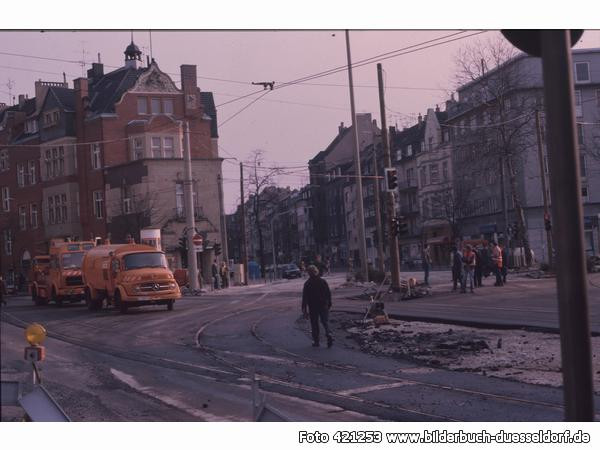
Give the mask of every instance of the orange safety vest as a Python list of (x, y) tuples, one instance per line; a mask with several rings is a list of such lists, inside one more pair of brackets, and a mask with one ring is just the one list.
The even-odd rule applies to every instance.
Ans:
[(502, 268), (503, 265), (502, 252), (499, 246), (495, 246), (493, 250), (493, 258), (496, 262), (498, 267), (501, 268)]

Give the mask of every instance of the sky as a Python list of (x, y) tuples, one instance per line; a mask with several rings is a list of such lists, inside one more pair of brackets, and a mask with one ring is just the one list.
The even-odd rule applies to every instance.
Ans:
[[(200, 90), (213, 92), (218, 114), (220, 156), (227, 158), (223, 164), (226, 213), (233, 212), (239, 202), (239, 161), (246, 161), (253, 150), (264, 150), (266, 164), (292, 168), (293, 173), (280, 177), (277, 181), (281, 186), (299, 187), (307, 183), (307, 162), (333, 140), (342, 121), (348, 127), (351, 122), (345, 35), (344, 30), (219, 31), (153, 31), (151, 35), (153, 56), (162, 71), (169, 73), (179, 86), (179, 65), (196, 64)], [(456, 53), (461, 47), (479, 40), (496, 39), (500, 34), (496, 31), (443, 30), (350, 30), (350, 44), (353, 63), (427, 42), (402, 55), (393, 52), (388, 59), (379, 61), (383, 64), (388, 125), (410, 126), (416, 123), (416, 117), (437, 105), (443, 110), (450, 93), (456, 88), (454, 78)], [(11, 103), (9, 93), (34, 95), (35, 80), (62, 81), (64, 71), (69, 85), (96, 61), (99, 53), (106, 72), (123, 65), (125, 48), (131, 40), (131, 31), (0, 31), (0, 102)], [(370, 114), (381, 125), (375, 61), (353, 69), (356, 112)], [(150, 32), (138, 29), (133, 31), (133, 39), (143, 52), (143, 62), (150, 51)], [(577, 47), (600, 47), (600, 31), (587, 31)], [(342, 68), (338, 73), (279, 88), (284, 83), (335, 68)], [(251, 82), (275, 81), (275, 91), (265, 91)], [(73, 62), (46, 60), (38, 57), (68, 60)], [(242, 100), (230, 101), (255, 92)]]

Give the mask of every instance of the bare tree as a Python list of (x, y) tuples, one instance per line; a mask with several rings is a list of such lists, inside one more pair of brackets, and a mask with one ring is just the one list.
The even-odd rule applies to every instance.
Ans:
[[(135, 237), (139, 243), (141, 229), (154, 226), (161, 228), (168, 218), (167, 213), (171, 211), (165, 209), (165, 205), (160, 202), (158, 194), (154, 192), (148, 191), (144, 193), (132, 194), (128, 203), (130, 206), (125, 206), (125, 201), (122, 202), (122, 214), (118, 223), (118, 227), (113, 228), (113, 238), (123, 240), (128, 235)], [(115, 236), (115, 230), (120, 234)]]
[(276, 189), (267, 189), (275, 186), (275, 178), (281, 173), (281, 169), (277, 167), (267, 167), (264, 163), (264, 150), (257, 149), (252, 152), (247, 162), (247, 166), (249, 170), (249, 175), (247, 183), (250, 206), (249, 211), (258, 235), (258, 255), (261, 268), (261, 275), (265, 279), (265, 268), (266, 264), (264, 246), (264, 229), (270, 225), (267, 221), (265, 215), (269, 206), (275, 205), (278, 197)]
[(524, 248), (528, 265), (531, 265), (532, 259), (523, 207), (519, 192), (517, 176), (524, 163), (522, 159), (526, 151), (533, 145), (535, 134), (532, 128), (534, 113), (539, 101), (536, 95), (525, 89), (531, 86), (531, 74), (527, 72), (525, 65), (515, 61), (518, 52), (502, 38), (494, 40), (480, 41), (461, 49), (456, 58), (457, 73), (456, 80), (458, 85), (463, 86), (468, 83), (473, 83), (473, 87), (469, 91), (468, 106), (475, 114), (476, 122), (473, 128), (467, 127), (459, 129), (457, 141), (467, 155), (465, 167), (471, 171), (477, 167), (496, 167), (501, 173), (506, 166), (510, 195), (513, 201), (518, 228), (517, 239)]

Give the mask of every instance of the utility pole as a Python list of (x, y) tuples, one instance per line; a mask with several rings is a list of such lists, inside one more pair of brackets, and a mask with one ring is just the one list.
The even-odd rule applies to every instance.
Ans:
[(564, 385), (565, 421), (594, 421), (594, 398), (588, 301), (588, 283), (585, 259), (579, 159), (574, 110), (574, 90), (570, 34), (568, 30), (540, 30), (543, 80), (546, 109), (548, 154), (550, 168), (550, 184), (553, 203), (552, 211), (555, 234), (560, 237), (556, 242), (557, 258), (556, 264), (562, 367)]
[(222, 187), (223, 180), (220, 172), (217, 176), (217, 183), (219, 194), (220, 221), (221, 234), (222, 256), (223, 260), (229, 265), (228, 240), (227, 236), (226, 219), (224, 206), (224, 202), (223, 185)]
[[(536, 117), (536, 130), (538, 153), (540, 168), (541, 185), (543, 193), (544, 217), (544, 222), (550, 218), (547, 194), (546, 181), (543, 158), (542, 135), (540, 117), (540, 111), (536, 109), (535, 119)], [(553, 251), (552, 244), (552, 237), (550, 229), (546, 229), (547, 244), (548, 260), (549, 270), (552, 270), (553, 260), (552, 255)]]
[[(509, 245), (511, 239), (508, 232), (509, 225), (508, 218), (508, 200), (506, 194), (505, 184), (504, 167), (504, 156), (499, 157), (500, 176), (501, 194), (501, 198), (503, 210), (504, 225), (505, 245), (506, 247), (510, 248)], [(506, 264), (509, 262), (502, 262)]]
[(185, 176), (184, 187), (186, 223), (187, 232), (188, 262), (188, 278), (191, 290), (196, 292), (199, 288), (198, 283), (198, 273), (196, 253), (194, 246), (193, 239), (196, 232), (195, 227), (193, 195), (193, 184), (192, 173), (191, 152), (189, 134), (189, 122), (186, 120), (185, 137), (185, 156), (184, 160)]
[(245, 204), (244, 187), (243, 164), (244, 163), (240, 162), (240, 173), (241, 217), (241, 242), (242, 240), (241, 249), (241, 255), (243, 270), (243, 276), (244, 284), (248, 286), (248, 265), (247, 248), (246, 235), (245, 212)]
[(363, 275), (363, 279), (367, 282), (369, 281), (365, 235), (363, 199), (362, 180), (360, 157), (360, 152), (358, 136), (358, 124), (356, 119), (352, 70), (349, 35), (349, 31), (345, 31), (348, 68), (350, 98), (354, 144), (355, 171), (357, 187), (356, 193), (358, 236), (359, 253), (361, 261), (361, 271)]
[(378, 243), (377, 248), (379, 264), (379, 270), (384, 273), (385, 273), (383, 242), (383, 238), (381, 218), (380, 195), (380, 185), (378, 175), (378, 170), (377, 147), (375, 140), (373, 146), (373, 161), (374, 167), (375, 201), (376, 227), (377, 237)]
[[(393, 290), (397, 292), (400, 288), (400, 262), (398, 244), (398, 239), (394, 232), (392, 222), (395, 216), (395, 201), (393, 192), (386, 192), (387, 227), (389, 243), (389, 247), (391, 259), (391, 285)], [(385, 168), (390, 168), (392, 167), (385, 109), (385, 102), (383, 84), (382, 66), (379, 62), (377, 65), (379, 92), (380, 110), (381, 120), (382, 140), (384, 151)]]

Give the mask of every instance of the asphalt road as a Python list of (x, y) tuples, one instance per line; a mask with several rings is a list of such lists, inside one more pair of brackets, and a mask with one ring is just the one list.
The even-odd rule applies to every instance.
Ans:
[[(49, 332), (42, 375), (44, 384), (74, 421), (252, 421), (252, 378), (256, 377), (259, 390), (266, 395), (267, 404), (292, 421), (358, 421), (381, 420), (414, 421), (557, 421), (563, 419), (562, 390), (420, 365), (414, 362), (364, 354), (352, 346), (339, 326), (344, 319), (360, 317), (366, 302), (344, 299), (358, 289), (334, 289), (334, 309), (331, 317), (336, 339), (333, 349), (311, 347), (307, 321), (300, 317), (299, 298), (302, 279), (275, 284), (234, 288), (181, 299), (170, 313), (163, 307), (146, 307), (132, 310), (124, 315), (115, 310), (89, 311), (81, 304), (37, 307), (26, 297), (12, 297), (2, 311), (1, 333), (2, 379), (19, 379), (28, 391), (31, 375), (30, 369), (22, 359), (24, 325), (35, 321), (42, 323)], [(450, 306), (460, 306), (461, 315), (490, 316), (490, 309), (502, 302), (517, 301), (508, 289), (488, 287), (490, 294), (484, 296), (484, 289), (472, 296), (449, 294), (443, 285), (445, 273), (435, 273), (431, 278), (435, 294), (425, 299), (390, 303), (385, 308), (413, 308), (410, 314), (449, 314)], [(543, 321), (546, 313), (528, 304), (528, 317)], [(344, 281), (340, 275), (328, 278), (334, 287)], [(488, 309), (482, 312), (477, 310), (475, 300)], [(538, 288), (528, 289), (527, 302)], [(514, 292), (524, 291), (515, 283)]]

